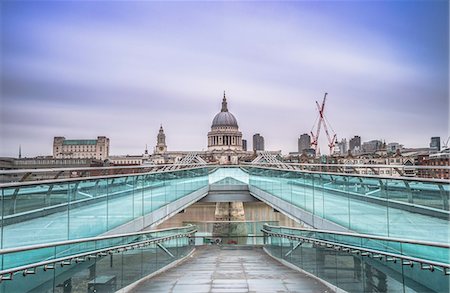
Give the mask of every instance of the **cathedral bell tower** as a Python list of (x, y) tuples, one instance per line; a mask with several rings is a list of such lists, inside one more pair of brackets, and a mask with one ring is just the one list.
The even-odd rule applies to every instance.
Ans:
[(163, 128), (161, 124), (157, 138), (157, 144), (155, 148), (155, 153), (162, 154), (160, 153), (164, 153), (167, 151), (167, 147), (165, 139), (166, 139), (166, 137)]

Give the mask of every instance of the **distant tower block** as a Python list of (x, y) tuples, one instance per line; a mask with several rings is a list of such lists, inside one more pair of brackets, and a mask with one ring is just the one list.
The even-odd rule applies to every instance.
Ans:
[(162, 154), (160, 153), (164, 153), (167, 151), (166, 138), (163, 127), (161, 124), (157, 138), (157, 144), (155, 148), (155, 153)]

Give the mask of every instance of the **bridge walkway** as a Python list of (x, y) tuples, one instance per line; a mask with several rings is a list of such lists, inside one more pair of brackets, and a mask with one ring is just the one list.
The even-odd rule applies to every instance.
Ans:
[(181, 264), (161, 274), (142, 282), (132, 291), (133, 293), (156, 292), (229, 292), (237, 293), (244, 292), (301, 292), (305, 293), (332, 292), (329, 288), (315, 279), (281, 264), (269, 256), (259, 247), (246, 247), (238, 248), (234, 247), (202, 246), (196, 248), (194, 254)]

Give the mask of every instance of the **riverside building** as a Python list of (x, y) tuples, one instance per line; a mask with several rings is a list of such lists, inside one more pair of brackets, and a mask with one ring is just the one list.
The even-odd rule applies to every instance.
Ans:
[(98, 136), (97, 139), (67, 139), (64, 137), (54, 137), (53, 148), (53, 158), (68, 158), (72, 159), (89, 158), (100, 160), (105, 160), (109, 158), (110, 142), (109, 138), (105, 136)]

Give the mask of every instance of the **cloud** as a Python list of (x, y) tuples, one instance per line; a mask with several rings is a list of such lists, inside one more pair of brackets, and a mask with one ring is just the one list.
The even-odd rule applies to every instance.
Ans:
[[(103, 13), (97, 18), (90, 17), (98, 6), (88, 3), (73, 5), (71, 12), (55, 10), (52, 17), (42, 18), (39, 9), (22, 21), (18, 14), (15, 21), (20, 22), (21, 34), (12, 34), (12, 25), (5, 21), (7, 39), (3, 40), (2, 91), (4, 111), (2, 137), (4, 143), (0, 155), (15, 155), (16, 145), (26, 140), (33, 144), (29, 155), (36, 155), (47, 151), (53, 136), (80, 137), (110, 135), (113, 153), (140, 153), (145, 144), (153, 145), (160, 122), (167, 128), (169, 148), (199, 150), (206, 146), (206, 135), (213, 117), (219, 109), (222, 91), (226, 90), (229, 96), (230, 110), (236, 115), (245, 137), (250, 141), (254, 132), (265, 135), (267, 148), (295, 151), (297, 135), (310, 131), (316, 117), (315, 99), (321, 101), (324, 91), (330, 92), (326, 113), (339, 137), (349, 137), (359, 133), (364, 139), (385, 138), (416, 146), (424, 145), (432, 134), (446, 135), (448, 118), (447, 84), (440, 71), (410, 57), (405, 43), (377, 27), (362, 27), (336, 15), (324, 18), (320, 9), (296, 9), (309, 4), (267, 4), (256, 8), (251, 4), (190, 3), (186, 5), (144, 3), (128, 6), (115, 3), (102, 7)], [(327, 144), (322, 141), (322, 151)], [(425, 46), (417, 40), (417, 46)]]

